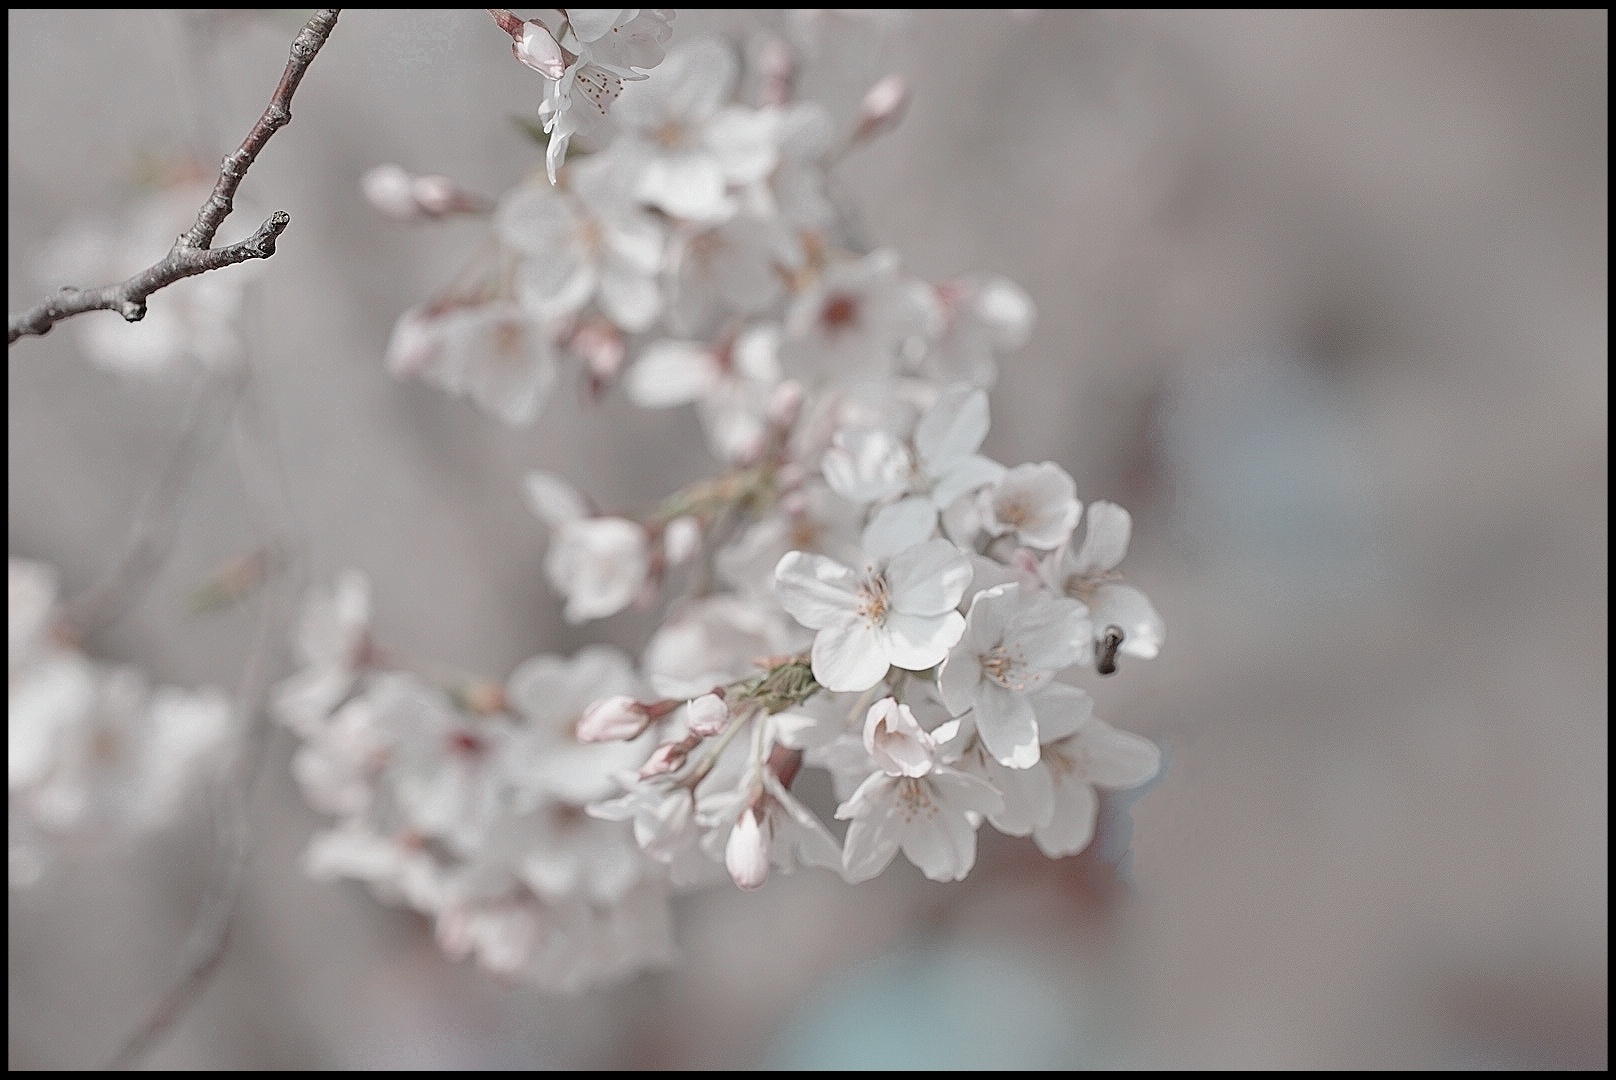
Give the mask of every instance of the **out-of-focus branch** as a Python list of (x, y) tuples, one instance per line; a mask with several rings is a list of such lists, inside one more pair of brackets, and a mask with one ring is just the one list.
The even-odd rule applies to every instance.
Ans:
[(91, 289), (64, 288), (34, 306), (8, 315), (8, 346), (24, 336), (46, 334), (56, 322), (87, 311), (112, 310), (132, 323), (145, 317), (147, 298), (154, 292), (185, 278), (245, 261), (271, 257), (278, 238), (290, 222), (289, 214), (277, 210), (250, 238), (216, 250), (211, 247), (217, 231), (233, 209), (233, 198), (245, 175), (273, 134), (291, 121), (291, 100), (303, 77), (335, 26), (340, 9), (321, 9), (306, 23), (292, 44), (287, 65), (267, 107), (239, 147), (222, 161), (215, 188), (199, 211), (195, 225), (179, 236), (165, 258), (122, 282)]

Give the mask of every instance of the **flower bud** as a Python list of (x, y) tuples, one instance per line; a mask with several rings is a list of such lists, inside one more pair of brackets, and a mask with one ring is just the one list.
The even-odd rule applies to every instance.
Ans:
[(727, 727), (729, 720), (729, 711), (723, 700), (716, 693), (709, 693), (695, 699), (689, 703), (687, 712), (688, 728), (691, 734), (704, 738), (719, 734)]
[(936, 749), (933, 739), (919, 724), (910, 708), (897, 702), (895, 698), (886, 697), (872, 705), (867, 714), (863, 736), (865, 748), (883, 771), (892, 776), (920, 777), (930, 772), (935, 764)]
[(732, 830), (725, 849), (725, 866), (739, 888), (749, 891), (758, 888), (767, 880), (769, 866), (770, 830), (756, 807), (748, 807), (742, 813)]
[(693, 517), (686, 515), (675, 518), (666, 524), (663, 535), (663, 550), (666, 563), (670, 566), (677, 566), (686, 563), (700, 551), (701, 541), (701, 530), (698, 521)]
[(635, 738), (645, 730), (650, 721), (648, 710), (634, 698), (626, 695), (617, 695), (596, 701), (586, 708), (576, 728), (577, 738), (583, 742), (625, 741)]
[(775, 387), (767, 406), (767, 417), (770, 423), (779, 428), (789, 428), (795, 423), (801, 411), (805, 397), (804, 387), (795, 380), (785, 380)]
[(910, 95), (908, 83), (900, 75), (893, 74), (885, 77), (872, 86), (861, 103), (855, 139), (866, 139), (892, 128), (900, 121), (907, 107)]
[(689, 748), (683, 740), (659, 745), (639, 771), (638, 776), (643, 780), (670, 773), (681, 767), (688, 756)]
[(542, 24), (532, 20), (523, 23), (521, 37), (513, 42), (513, 53), (519, 61), (552, 81), (560, 80), (566, 71), (566, 56), (556, 40)]
[(447, 177), (438, 175), (415, 177), (411, 182), (410, 189), (414, 200), (425, 213), (435, 217), (444, 215), (460, 208), (465, 201), (457, 185)]
[(411, 221), (419, 219), (423, 214), (413, 189), (412, 177), (397, 164), (383, 164), (370, 169), (361, 177), (360, 184), (362, 194), (375, 209), (390, 218), (400, 221)]

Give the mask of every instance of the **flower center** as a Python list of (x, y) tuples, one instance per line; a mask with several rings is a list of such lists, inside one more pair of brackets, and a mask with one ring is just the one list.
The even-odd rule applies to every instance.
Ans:
[(904, 778), (899, 781), (896, 791), (896, 805), (899, 814), (906, 823), (911, 823), (918, 817), (930, 818), (936, 816), (937, 808), (929, 785), (921, 780), (913, 778)]
[(857, 322), (859, 313), (858, 299), (850, 294), (840, 293), (829, 297), (822, 308), (820, 320), (826, 331), (837, 332), (850, 328)]
[(888, 609), (890, 600), (888, 587), (884, 577), (875, 577), (860, 587), (857, 614), (876, 622), (882, 621)]
[(1017, 498), (1011, 498), (996, 508), (996, 514), (1000, 521), (1019, 528), (1029, 523), (1033, 517), (1031, 509), (1023, 499)]
[(1026, 691), (1031, 684), (1022, 673), (1026, 670), (1019, 658), (1015, 656), (1004, 646), (1000, 645), (980, 657), (981, 668), (989, 678), (1003, 687), (1020, 692)]
[(448, 734), (447, 741), (450, 751), (462, 756), (474, 758), (481, 756), (484, 749), (484, 742), (476, 735), (463, 729), (458, 729)]
[(676, 121), (671, 120), (661, 126), (656, 133), (656, 141), (665, 148), (672, 149), (678, 148), (685, 140), (685, 132), (683, 127)]

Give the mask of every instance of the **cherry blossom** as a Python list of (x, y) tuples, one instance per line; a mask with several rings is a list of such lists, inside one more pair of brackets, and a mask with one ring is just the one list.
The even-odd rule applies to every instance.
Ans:
[(1008, 583), (977, 593), (971, 602), (965, 632), (939, 672), (938, 686), (945, 704), (956, 715), (968, 712), (983, 741), (998, 761), (1014, 768), (1026, 768), (1038, 760), (1039, 734), (1035, 716), (1027, 695), (1048, 684), (1056, 672), (1078, 661), (1091, 637), (1089, 614), (1081, 603), (1041, 590)]
[(859, 572), (827, 558), (794, 550), (783, 556), (774, 573), (781, 605), (801, 624), (818, 631), (811, 651), (815, 679), (832, 691), (862, 691), (878, 683), (891, 666), (921, 671), (940, 663), (963, 632), (965, 622), (954, 609), (970, 581), (970, 561), (947, 541), (934, 540), (903, 551), (884, 563)]
[(1042, 569), (1051, 586), (1083, 601), (1090, 609), (1096, 645), (1103, 642), (1113, 627), (1122, 634), (1117, 652), (1140, 659), (1153, 659), (1158, 655), (1165, 636), (1165, 623), (1146, 596), (1139, 589), (1121, 582), (1116, 568), (1126, 554), (1133, 521), (1127, 511), (1114, 503), (1098, 501), (1088, 507), (1088, 521), (1083, 542), (1075, 550), (1070, 544), (1045, 560)]

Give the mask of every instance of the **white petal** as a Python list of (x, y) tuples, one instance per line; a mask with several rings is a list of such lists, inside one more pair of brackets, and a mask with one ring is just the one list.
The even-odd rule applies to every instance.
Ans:
[(528, 473), (525, 479), (525, 490), (529, 507), (545, 523), (554, 527), (565, 522), (584, 518), (589, 512), (588, 506), (580, 493), (565, 481), (551, 473), (534, 471)]
[(1034, 710), (1028, 698), (985, 680), (979, 687), (975, 699), (974, 717), (978, 733), (987, 749), (1001, 764), (1014, 769), (1030, 768), (1039, 761), (1039, 733)]
[(613, 259), (643, 276), (654, 276), (663, 269), (664, 240), (662, 228), (649, 213), (635, 212), (627, 214), (619, 213), (599, 221), (605, 244)]
[(888, 612), (883, 628), (887, 645), (886, 654), (892, 665), (912, 671), (924, 671), (942, 662), (963, 633), (966, 620), (956, 611), (950, 610), (940, 616), (916, 615), (895, 611)]
[(829, 558), (800, 551), (791, 551), (782, 556), (775, 568), (775, 592), (783, 608), (800, 623), (813, 630), (844, 623), (854, 618), (859, 601), (858, 592), (862, 579), (855, 571)]
[(696, 221), (722, 221), (733, 215), (734, 203), (725, 195), (725, 178), (716, 160), (710, 156), (698, 153), (661, 154), (647, 161), (636, 191), (640, 198), (675, 217)]
[(1076, 687), (1060, 683), (1051, 683), (1029, 697), (1037, 719), (1041, 741), (1047, 744), (1068, 737), (1090, 721), (1093, 713), (1094, 703), (1088, 693)]
[(989, 413), (987, 395), (980, 390), (966, 386), (958, 386), (945, 392), (920, 420), (915, 433), (915, 444), (924, 470), (928, 476), (936, 477), (945, 474), (956, 464), (977, 451), (989, 430)]
[(721, 109), (706, 126), (703, 136), (704, 143), (722, 170), (726, 181), (731, 184), (750, 184), (765, 179), (778, 163), (776, 137), (779, 125), (777, 114), (771, 110), (756, 110), (742, 106), (732, 105)]
[(1044, 854), (1057, 858), (1077, 854), (1086, 848), (1093, 838), (1097, 814), (1097, 797), (1093, 788), (1071, 777), (1054, 785), (1053, 799), (1054, 805), (1050, 820), (1034, 830), (1034, 840)]
[(1037, 588), (1017, 589), (1024, 602), (1013, 614), (1005, 633), (1004, 644), (1019, 661), (1028, 668), (1051, 674), (1076, 662), (1090, 650), (1094, 631), (1088, 608), (1079, 601)]
[(564, 250), (553, 257), (536, 257), (525, 259), (517, 268), (513, 286), (516, 298), (523, 308), (541, 320), (562, 318), (578, 311), (594, 293), (598, 279), (597, 264)]
[(977, 653), (962, 640), (948, 657), (938, 674), (938, 691), (951, 715), (958, 716), (974, 705), (976, 691), (982, 680), (981, 669)]
[(717, 360), (709, 348), (694, 342), (663, 340), (648, 346), (625, 377), (625, 389), (631, 401), (642, 408), (662, 408), (694, 402), (707, 394), (720, 376)]
[(890, 813), (879, 819), (854, 819), (847, 832), (842, 857), (843, 875), (849, 883), (857, 883), (874, 878), (886, 868), (898, 850), (903, 831), (901, 820)]
[(955, 811), (971, 811), (985, 815), (999, 812), (1003, 806), (1003, 800), (999, 792), (993, 785), (977, 776), (952, 768), (939, 766), (926, 778)]
[(952, 463), (946, 471), (933, 476), (935, 482), (931, 494), (934, 504), (941, 508), (948, 508), (964, 494), (999, 481), (1006, 472), (1005, 466), (980, 455), (970, 454)]
[(1084, 774), (1089, 782), (1108, 789), (1124, 789), (1139, 786), (1155, 776), (1160, 766), (1161, 753), (1153, 743), (1132, 733), (1116, 730), (1098, 719), (1092, 719), (1079, 730), (1069, 743), (1076, 751)]
[(913, 547), (893, 557), (887, 566), (886, 577), (890, 591), (892, 608), (908, 614), (937, 615), (952, 611), (959, 603), (971, 581), (973, 570), (970, 559), (950, 542), (939, 538)]
[(1128, 511), (1116, 504), (1099, 500), (1089, 506), (1085, 539), (1066, 571), (1088, 578), (1115, 568), (1125, 556), (1131, 535), (1131, 516)]
[(876, 685), (886, 674), (890, 666), (887, 637), (865, 619), (857, 618), (839, 625), (822, 628), (816, 637), (811, 652), (811, 665), (815, 679), (828, 690), (839, 692), (860, 692)]
[(1000, 789), (1004, 803), (1003, 810), (989, 815), (989, 821), (1000, 831), (1011, 836), (1028, 836), (1039, 826), (1048, 822), (1053, 813), (1053, 794), (1051, 777), (1048, 768), (1035, 766), (1027, 769), (1012, 769), (989, 765), (991, 781)]
[(629, 14), (628, 9), (567, 9), (568, 22), (580, 41), (588, 43), (600, 38), (621, 22), (625, 21), (624, 16)]
[(907, 487), (910, 468), (909, 452), (896, 437), (882, 429), (842, 431), (837, 434), (833, 446), (825, 453), (822, 467), (827, 482), (836, 493), (856, 504), (878, 501), (899, 493)]
[(864, 530), (861, 539), (861, 548), (870, 559), (880, 561), (930, 539), (936, 529), (937, 511), (930, 500), (921, 496), (912, 496), (884, 507), (876, 513)]
[(625, 268), (615, 261), (609, 261), (603, 268), (599, 284), (601, 306), (607, 316), (621, 329), (630, 333), (642, 332), (650, 327), (662, 310), (661, 294), (653, 278)]
[(1095, 635), (1102, 635), (1107, 627), (1114, 625), (1123, 630), (1124, 638), (1119, 650), (1122, 654), (1142, 659), (1151, 659), (1157, 656), (1164, 641), (1165, 625), (1160, 615), (1141, 591), (1126, 584), (1110, 583), (1099, 586), (1095, 591), (1091, 612)]
[(910, 823), (903, 833), (902, 850), (909, 861), (919, 868), (928, 879), (936, 881), (954, 881), (964, 879), (975, 862), (975, 832), (962, 816), (945, 812), (932, 819), (920, 818)]

